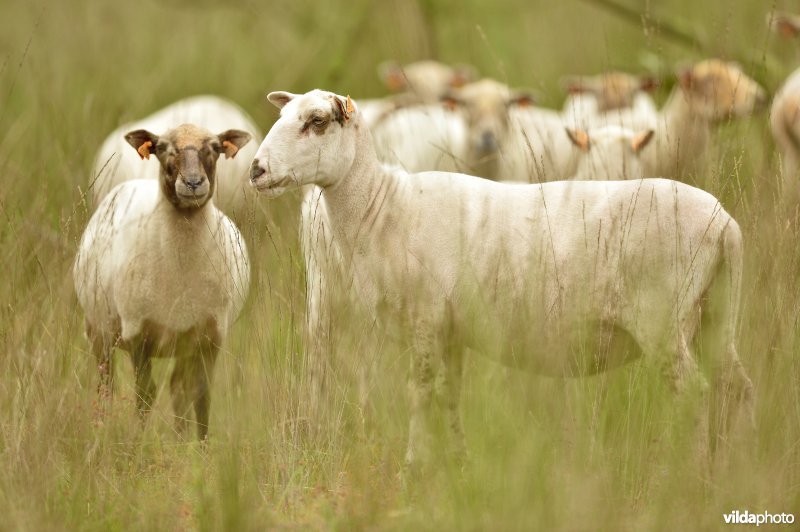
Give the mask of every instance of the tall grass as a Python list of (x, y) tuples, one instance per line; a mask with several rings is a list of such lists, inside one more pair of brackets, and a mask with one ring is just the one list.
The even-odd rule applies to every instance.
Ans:
[[(72, 288), (70, 269), (78, 239), (89, 215), (82, 194), (90, 181), (91, 158), (106, 134), (116, 126), (187, 95), (210, 92), (225, 95), (245, 107), (265, 130), (276, 116), (263, 97), (268, 90), (322, 87), (359, 97), (381, 95), (374, 65), (389, 57), (407, 61), (434, 55), (445, 61), (473, 63), (482, 73), (540, 91), (545, 104), (559, 105), (558, 77), (571, 73), (595, 72), (610, 67), (668, 75), (674, 63), (715, 55), (737, 60), (772, 91), (797, 63), (796, 43), (776, 41), (761, 24), (771, 3), (673, 0), (645, 4), (641, 27), (612, 16), (588, 2), (442, 0), (218, 2), (150, 1), (123, 4), (78, 0), (70, 2), (4, 2), (0, 8), (0, 252), (0, 462), (0, 529), (113, 529), (418, 528), (429, 529), (715, 529), (731, 509), (800, 513), (800, 364), (797, 351), (800, 308), (797, 222), (781, 208), (784, 191), (765, 116), (723, 125), (708, 155), (709, 165), (692, 180), (716, 194), (741, 225), (746, 236), (746, 266), (739, 352), (756, 386), (757, 432), (738, 443), (730, 461), (711, 478), (694, 469), (680, 440), (681, 414), (656, 369), (639, 362), (601, 377), (577, 380), (548, 379), (507, 370), (477, 356), (468, 358), (462, 407), (470, 459), (464, 469), (446, 467), (412, 490), (399, 477), (408, 421), (405, 393), (407, 354), (390, 344), (374, 344), (360, 335), (364, 323), (344, 314), (345, 325), (332, 360), (332, 383), (321, 418), (310, 418), (304, 378), (308, 364), (300, 332), (304, 314), (304, 282), (297, 238), (299, 196), (293, 193), (272, 202), (262, 200), (238, 219), (253, 256), (255, 276), (250, 300), (221, 355), (214, 380), (210, 447), (182, 442), (172, 431), (172, 414), (164, 383), (169, 361), (156, 365), (161, 391), (150, 421), (141, 429), (134, 412), (132, 369), (120, 352), (117, 394), (110, 415), (100, 421), (94, 394), (97, 377)], [(688, 48), (665, 37), (658, 27), (664, 20), (695, 36), (700, 45)], [(363, 365), (374, 365), (368, 404), (359, 400), (358, 373)]]

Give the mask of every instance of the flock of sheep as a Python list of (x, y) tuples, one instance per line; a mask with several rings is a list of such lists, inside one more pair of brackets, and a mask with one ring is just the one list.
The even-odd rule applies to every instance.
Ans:
[[(748, 115), (766, 103), (766, 92), (734, 63), (711, 59), (680, 70), (672, 95), (660, 110), (649, 96), (653, 81), (618, 72), (566, 80), (569, 95), (562, 111), (538, 107), (531, 96), (491, 79), (477, 79), (473, 69), (426, 61), (404, 66), (384, 63), (379, 70), (393, 96), (362, 101), (320, 90), (300, 94), (273, 92), (267, 97), (282, 112), (258, 148), (261, 132), (237, 105), (215, 96), (188, 98), (111, 133), (97, 155), (93, 177), (93, 214), (82, 237), (74, 268), (75, 289), (85, 313), (86, 334), (99, 368), (101, 394), (111, 393), (113, 350), (119, 346), (130, 353), (135, 368), (137, 405), (144, 415), (155, 397), (150, 365), (153, 357), (176, 357), (170, 385), (176, 419), (182, 433), (193, 409), (199, 438), (207, 437), (211, 377), (217, 353), (248, 295), (250, 271), (246, 245), (236, 225), (222, 212), (235, 213), (254, 189), (268, 198), (302, 186), (301, 233), (307, 280), (306, 348), (323, 358), (332, 338), (331, 307), (339, 295), (411, 348), (410, 398), (411, 414), (406, 460), (410, 465), (431, 461), (431, 403), (443, 399), (454, 447), (463, 449), (459, 401), (465, 347), (541, 374), (582, 376), (601, 372), (638, 357), (663, 367), (675, 392), (705, 394), (708, 384), (693, 352), (701, 350), (717, 373), (710, 377), (727, 407), (711, 423), (721, 439), (739, 423), (752, 423), (752, 385), (739, 360), (736, 347), (744, 247), (740, 228), (712, 194), (680, 182), (701, 162), (718, 120)], [(788, 175), (800, 164), (800, 73), (796, 73), (773, 100), (772, 127)], [(775, 27), (787, 33), (800, 29), (794, 17), (778, 17)]]

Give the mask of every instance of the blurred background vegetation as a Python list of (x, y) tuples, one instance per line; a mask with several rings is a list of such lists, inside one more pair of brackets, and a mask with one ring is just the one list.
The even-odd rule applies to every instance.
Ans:
[[(381, 357), (359, 335), (360, 322), (341, 338), (335, 381), (322, 420), (305, 418), (304, 351), (298, 335), (303, 319), (304, 283), (297, 239), (299, 195), (259, 202), (237, 219), (249, 243), (256, 273), (249, 305), (234, 329), (215, 376), (210, 448), (180, 441), (171, 431), (171, 412), (164, 388), (151, 419), (142, 431), (134, 414), (130, 365), (122, 362), (112, 416), (98, 422), (94, 393), (97, 376), (84, 337), (69, 270), (88, 212), (82, 197), (90, 180), (92, 156), (110, 130), (185, 96), (210, 92), (230, 98), (248, 111), (265, 133), (277, 114), (264, 97), (271, 89), (304, 92), (316, 86), (358, 98), (384, 95), (375, 67), (383, 60), (411, 61), (428, 58), (473, 64), (481, 74), (538, 91), (543, 106), (561, 107), (560, 76), (617, 69), (663, 77), (659, 103), (668, 94), (676, 65), (714, 56), (737, 61), (772, 94), (800, 61), (799, 46), (766, 31), (770, 9), (798, 9), (797, 3), (717, 0), (616, 1), (634, 15), (619, 14), (600, 1), (498, 0), (209, 1), (141, 0), (126, 3), (80, 0), (57, 2), (0, 0), (0, 276), (0, 501), (1, 529), (177, 529), (351, 528), (496, 529), (714, 529), (722, 526), (722, 514), (735, 510), (800, 513), (800, 369), (797, 350), (799, 308), (797, 226), (778, 209), (782, 192), (766, 114), (723, 125), (710, 150), (707, 170), (696, 182), (718, 195), (746, 232), (747, 259), (740, 353), (757, 387), (758, 433), (737, 445), (732, 458), (711, 478), (693, 468), (678, 437), (667, 436), (680, 418), (656, 370), (639, 363), (601, 378), (565, 381), (516, 374), (473, 356), (466, 374), (463, 411), (471, 462), (461, 471), (447, 468), (411, 495), (398, 477), (406, 439), (406, 357), (386, 346)], [(358, 366), (378, 365), (368, 408), (360, 408), (356, 388)]]

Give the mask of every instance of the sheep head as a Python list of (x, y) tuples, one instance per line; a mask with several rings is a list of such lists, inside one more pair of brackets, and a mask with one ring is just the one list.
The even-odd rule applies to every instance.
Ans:
[(451, 66), (432, 60), (423, 60), (403, 66), (396, 62), (388, 61), (380, 64), (378, 68), (378, 74), (388, 89), (393, 92), (408, 92), (416, 94), (422, 102), (435, 102), (451, 88), (459, 87), (473, 80), (475, 76), (475, 69), (468, 65), (459, 65)]
[(526, 106), (532, 104), (534, 99), (529, 93), (511, 90), (507, 85), (491, 79), (483, 79), (451, 91), (441, 99), (447, 108), (463, 112), (469, 133), (469, 145), (475, 162), (488, 156), (494, 156), (508, 134), (510, 124), (509, 109), (516, 106)]
[(750, 115), (753, 111), (763, 108), (767, 102), (767, 96), (764, 90), (757, 82), (746, 75), (736, 63), (710, 59), (678, 71), (678, 83), (692, 111), (707, 120), (721, 120), (734, 116), (741, 117)]
[(281, 91), (268, 94), (268, 100), (281, 110), (280, 118), (271, 128), (256, 154), (250, 171), (251, 183), (258, 191), (271, 197), (276, 197), (289, 188), (312, 183), (323, 187), (333, 184), (338, 177), (347, 173), (355, 162), (360, 127), (360, 117), (356, 105), (350, 98), (317, 89), (301, 95)]
[(592, 94), (597, 100), (598, 111), (602, 112), (629, 107), (633, 105), (634, 97), (640, 92), (650, 92), (658, 88), (658, 82), (651, 76), (636, 76), (622, 72), (613, 71), (594, 76), (572, 76), (562, 79), (562, 85), (569, 94)]
[(216, 136), (203, 128), (188, 124), (184, 124), (168, 131), (161, 135), (156, 135), (146, 130), (132, 131), (125, 136), (126, 141), (134, 148), (142, 159), (149, 159), (149, 155), (155, 155), (161, 166), (160, 182), (162, 191), (175, 207), (181, 209), (195, 209), (203, 206), (212, 198), (216, 185), (216, 163), (219, 155), (224, 154), (226, 158), (232, 158), (252, 138), (249, 133), (237, 130), (228, 130)]

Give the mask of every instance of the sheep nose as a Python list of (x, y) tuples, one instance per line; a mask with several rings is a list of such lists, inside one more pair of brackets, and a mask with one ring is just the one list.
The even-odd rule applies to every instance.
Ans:
[(497, 148), (497, 144), (495, 135), (491, 132), (484, 132), (481, 137), (480, 142), (480, 147), (482, 151), (487, 152), (494, 152)]
[(254, 181), (264, 174), (265, 172), (264, 168), (262, 168), (257, 160), (254, 160), (251, 166), (250, 173), (250, 177), (251, 181)]
[(196, 190), (199, 186), (201, 186), (204, 180), (203, 178), (194, 178), (192, 179), (187, 179), (186, 178), (185, 183), (192, 191)]

